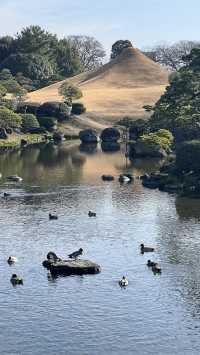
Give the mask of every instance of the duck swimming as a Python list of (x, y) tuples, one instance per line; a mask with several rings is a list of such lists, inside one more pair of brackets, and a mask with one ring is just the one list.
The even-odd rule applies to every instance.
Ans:
[(130, 174), (125, 174), (127, 175), (120, 175), (119, 178), (119, 182), (122, 183), (126, 183), (131, 182), (133, 178), (132, 177)]
[(147, 266), (150, 267), (152, 267), (156, 265), (156, 263), (150, 260), (147, 261)]
[(13, 274), (10, 280), (10, 282), (14, 285), (12, 286), (19, 285), (23, 285), (23, 279), (18, 277), (16, 274)]
[(7, 259), (8, 264), (15, 264), (13, 263), (17, 262), (17, 258), (13, 256), (9, 256), (8, 261)]
[(3, 197), (6, 198), (12, 195), (9, 193), (4, 192)]
[(102, 180), (105, 181), (113, 181), (114, 179), (115, 178), (111, 175), (102, 175)]
[(24, 180), (22, 178), (16, 175), (10, 175), (12, 176), (8, 176), (7, 179), (7, 180), (15, 182), (21, 182)]
[(95, 213), (91, 211), (89, 211), (88, 214), (89, 217), (96, 217), (96, 213)]
[(119, 284), (121, 287), (125, 287), (128, 286), (128, 279), (124, 276), (123, 275), (122, 279), (119, 280)]
[(152, 271), (156, 274), (157, 273), (161, 274), (162, 270), (159, 264), (158, 263), (154, 263), (156, 264), (152, 266)]
[(57, 220), (58, 218), (58, 216), (56, 215), (52, 215), (54, 214), (49, 213), (49, 220)]
[(75, 259), (79, 258), (77, 257), (83, 254), (83, 250), (81, 247), (80, 249), (68, 255), (69, 258), (77, 260)]
[(150, 247), (143, 246), (145, 245), (143, 244), (140, 245), (141, 251), (142, 254), (146, 252), (153, 252), (156, 250), (154, 248)]

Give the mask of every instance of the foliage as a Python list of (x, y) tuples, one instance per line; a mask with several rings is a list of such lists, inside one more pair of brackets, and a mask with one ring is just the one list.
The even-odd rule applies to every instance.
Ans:
[(141, 119), (137, 119), (130, 124), (129, 135), (130, 140), (136, 140), (142, 135), (149, 132), (149, 126), (148, 121)]
[(12, 74), (10, 70), (6, 68), (5, 68), (1, 70), (0, 75), (0, 81), (6, 81), (14, 79)]
[(177, 73), (173, 75), (170, 85), (166, 88), (166, 92), (161, 97), (153, 109), (153, 114), (150, 121), (152, 129), (166, 128), (172, 131), (177, 141), (182, 141), (186, 139), (200, 138), (200, 127), (199, 129), (200, 121), (200, 48), (196, 48), (191, 51), (191, 54), (185, 57), (185, 66), (180, 69)]
[(83, 70), (93, 70), (98, 67), (102, 64), (102, 61), (106, 54), (100, 42), (95, 39), (94, 37), (84, 36), (70, 36), (67, 38), (72, 49), (73, 53), (78, 55)]
[(39, 123), (35, 115), (27, 113), (21, 115), (22, 119), (22, 125), (21, 123), (22, 131), (25, 132), (30, 132), (31, 130), (39, 127)]
[(10, 127), (11, 128), (15, 128), (20, 127), (22, 120), (21, 116), (15, 113), (7, 108), (3, 107), (0, 107), (0, 127), (2, 128), (6, 128)]
[(44, 102), (37, 110), (37, 116), (45, 116), (56, 117), (59, 121), (63, 121), (68, 119), (70, 114), (71, 110), (67, 104), (59, 102)]
[(27, 93), (26, 89), (25, 89), (18, 84), (19, 86), (15, 88), (15, 92), (14, 90), (13, 95), (17, 101), (18, 102), (23, 102), (26, 98)]
[[(10, 139), (5, 140), (3, 139), (0, 140), (0, 149), (15, 149), (20, 147), (21, 145), (21, 138), (20, 136), (16, 136), (15, 139), (10, 140)], [(45, 138), (43, 134), (25, 134), (27, 135), (23, 135), (23, 139), (27, 141), (29, 145), (30, 144), (36, 144), (40, 143), (45, 142)]]
[(77, 51), (73, 49), (72, 50), (71, 44), (68, 39), (63, 39), (61, 40), (60, 40), (57, 46), (56, 55), (56, 61), (58, 69), (58, 73), (61, 77), (67, 77), (72, 76), (80, 72), (83, 68), (81, 65), (79, 56)]
[(30, 113), (36, 115), (37, 115), (37, 111), (40, 106), (40, 104), (39, 103), (29, 102), (24, 102), (26, 103), (21, 102), (19, 103), (18, 104), (16, 109), (17, 113)]
[(80, 115), (84, 113), (86, 111), (86, 107), (81, 103), (73, 103), (72, 106), (72, 113), (76, 115)]
[(173, 135), (168, 131), (164, 129), (161, 129), (156, 132), (152, 133), (153, 132), (145, 134), (140, 137), (139, 142), (141, 142), (145, 144), (145, 145), (153, 148), (157, 147), (158, 148), (162, 148), (167, 151), (169, 150), (173, 141)]
[(119, 40), (115, 42), (112, 46), (111, 55), (111, 59), (115, 59), (116, 57), (120, 55), (123, 50), (124, 49), (129, 47), (133, 47), (132, 44), (129, 40)]
[(38, 119), (40, 126), (45, 128), (46, 129), (50, 131), (54, 128), (57, 122), (56, 118), (47, 116), (41, 116), (39, 117), (38, 118)]
[(71, 107), (72, 103), (72, 100), (75, 99), (80, 99), (82, 97), (82, 93), (80, 89), (74, 85), (67, 81), (66, 81), (60, 86), (59, 90), (59, 94), (63, 97), (64, 101), (70, 105)]
[(183, 142), (183, 143), (179, 145), (176, 151), (176, 164), (178, 168), (182, 171), (187, 171), (185, 172), (194, 171), (200, 171), (200, 140), (193, 140), (191, 141)]
[(0, 86), (0, 99), (1, 99), (6, 95), (7, 91), (7, 90), (1, 83)]
[[(72, 36), (58, 40), (57, 36), (45, 30), (38, 26), (30, 26), (25, 28), (14, 37), (6, 36), (0, 38), (0, 70), (5, 69), (10, 70), (11, 74), (15, 77), (16, 81), (28, 91), (34, 90), (56, 81), (65, 79), (67, 77), (80, 73), (81, 71), (93, 69), (101, 64), (101, 60), (106, 55), (100, 43), (94, 37), (80, 36)], [(0, 80), (10, 80), (14, 78), (8, 77)]]
[(171, 45), (164, 43), (159, 44), (147, 51), (144, 51), (144, 54), (148, 56), (151, 59), (175, 71), (179, 69), (185, 64), (184, 57), (190, 54), (191, 50), (196, 47), (200, 46), (200, 42), (194, 41), (180, 41)]

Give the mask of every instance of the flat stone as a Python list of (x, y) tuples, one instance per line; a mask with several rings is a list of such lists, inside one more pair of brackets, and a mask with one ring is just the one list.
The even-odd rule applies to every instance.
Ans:
[(50, 271), (52, 275), (64, 275), (62, 276), (72, 275), (95, 274), (100, 273), (101, 271), (101, 267), (97, 264), (91, 261), (87, 260), (77, 259), (78, 260), (73, 260), (69, 259), (71, 260), (63, 260), (51, 263), (49, 266)]

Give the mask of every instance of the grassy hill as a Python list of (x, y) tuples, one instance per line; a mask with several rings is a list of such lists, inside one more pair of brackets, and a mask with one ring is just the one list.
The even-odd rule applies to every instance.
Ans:
[[(169, 71), (168, 71), (141, 53), (138, 49), (130, 47), (125, 49), (118, 57), (94, 71), (81, 74), (69, 79), (70, 81), (79, 86), (84, 94), (81, 100), (87, 108), (87, 113), (84, 117), (84, 126), (87, 126), (87, 118), (88, 120), (88, 126), (98, 126), (98, 128), (113, 124), (122, 117), (127, 115), (137, 118), (147, 116), (143, 108), (144, 105), (151, 105), (155, 103), (163, 93), (168, 82)], [(29, 101), (39, 102), (52, 101), (59, 101), (61, 98), (58, 93), (58, 89), (63, 81), (36, 91), (29, 94)], [(77, 121), (75, 125), (79, 124), (82, 128), (83, 116), (78, 123)]]

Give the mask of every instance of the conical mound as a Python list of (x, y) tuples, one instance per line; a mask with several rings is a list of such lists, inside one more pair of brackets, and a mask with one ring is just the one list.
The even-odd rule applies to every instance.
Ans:
[(130, 47), (123, 50), (123, 52), (116, 58), (103, 66), (97, 70), (91, 73), (86, 74), (83, 78), (80, 77), (79, 84), (82, 86), (95, 85), (95, 88), (100, 88), (103, 86), (109, 87), (124, 88), (138, 87), (158, 85), (165, 85), (168, 81), (169, 72), (158, 64), (153, 61), (140, 52), (138, 49)]
[[(112, 121), (113, 123), (121, 117), (129, 115), (136, 118), (145, 116), (146, 114), (143, 108), (144, 105), (151, 105), (155, 103), (164, 91), (167, 84), (170, 72), (159, 65), (147, 57), (136, 48), (129, 47), (123, 50), (121, 54), (113, 60), (94, 71), (83, 73), (67, 80), (69, 80), (73, 83), (81, 88), (83, 95), (82, 101), (86, 106), (88, 115), (100, 123), (102, 119), (104, 124), (108, 124)], [(55, 101), (61, 100), (58, 90), (63, 81), (29, 94), (29, 100), (36, 102)]]

